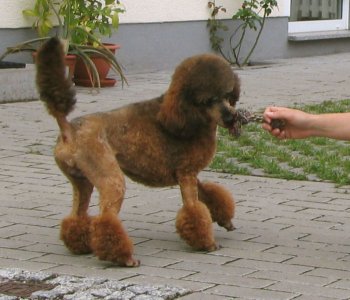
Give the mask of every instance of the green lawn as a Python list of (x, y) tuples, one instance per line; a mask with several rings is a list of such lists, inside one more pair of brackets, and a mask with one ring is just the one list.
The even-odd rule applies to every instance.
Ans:
[[(350, 184), (350, 142), (338, 141), (325, 138), (311, 138), (303, 140), (279, 140), (273, 137), (262, 129), (260, 124), (251, 123), (244, 127), (242, 135), (238, 139), (234, 138), (228, 134), (227, 130), (220, 128), (218, 136), (218, 146), (217, 153), (210, 167), (211, 169), (234, 174), (249, 175), (254, 175), (258, 174), (271, 177), (288, 179), (305, 180), (315, 180), (330, 181), (340, 185), (345, 185)], [(316, 113), (335, 112), (343, 112), (350, 111), (350, 100), (343, 100), (338, 102), (328, 101), (315, 105), (300, 106), (296, 107), (305, 111)]]

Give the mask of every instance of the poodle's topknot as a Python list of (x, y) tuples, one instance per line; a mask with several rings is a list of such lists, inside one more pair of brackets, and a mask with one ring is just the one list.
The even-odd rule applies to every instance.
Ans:
[(173, 75), (172, 84), (169, 89), (171, 91), (175, 90), (180, 91), (187, 96), (187, 99), (199, 103), (215, 96), (222, 96), (228, 92), (236, 90), (239, 98), (239, 78), (236, 76), (228, 62), (218, 55), (207, 53), (193, 56), (184, 60), (176, 69)]

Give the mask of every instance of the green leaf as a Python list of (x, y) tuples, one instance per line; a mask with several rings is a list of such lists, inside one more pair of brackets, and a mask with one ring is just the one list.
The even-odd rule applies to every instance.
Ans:
[(53, 27), (52, 23), (50, 19), (46, 19), (43, 24), (43, 26), (44, 24), (46, 28), (51, 29)]
[(119, 25), (119, 15), (120, 14), (116, 13), (112, 15), (112, 27), (116, 29), (118, 29)]
[(37, 15), (35, 11), (30, 9), (25, 9), (27, 10), (23, 10), (22, 13), (24, 15), (30, 17), (36, 17)]

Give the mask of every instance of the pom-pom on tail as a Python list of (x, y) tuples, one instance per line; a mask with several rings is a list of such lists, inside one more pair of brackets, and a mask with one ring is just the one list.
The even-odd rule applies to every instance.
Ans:
[(40, 98), (45, 104), (49, 113), (55, 117), (58, 122), (66, 117), (74, 108), (76, 102), (75, 93), (71, 80), (66, 77), (63, 46), (58, 38), (54, 37), (47, 41), (39, 50), (36, 58), (37, 72), (36, 80)]

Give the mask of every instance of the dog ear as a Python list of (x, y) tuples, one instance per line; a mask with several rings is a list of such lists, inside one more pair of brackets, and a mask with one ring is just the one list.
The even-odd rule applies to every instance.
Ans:
[(203, 115), (197, 110), (192, 106), (185, 101), (181, 95), (170, 93), (169, 92), (163, 96), (163, 101), (159, 112), (157, 117), (159, 121), (165, 129), (169, 131), (176, 136), (187, 138), (191, 137), (199, 133), (199, 131), (203, 129), (203, 125), (205, 125), (205, 121)]

